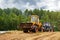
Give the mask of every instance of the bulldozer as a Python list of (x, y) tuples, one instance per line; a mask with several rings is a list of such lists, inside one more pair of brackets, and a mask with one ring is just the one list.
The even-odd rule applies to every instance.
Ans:
[(30, 18), (30, 22), (24, 23), (20, 23), (20, 28), (22, 28), (24, 33), (31, 32), (36, 32), (40, 30), (41, 30), (42, 24), (43, 23), (39, 22), (39, 16), (35, 15), (31, 15)]

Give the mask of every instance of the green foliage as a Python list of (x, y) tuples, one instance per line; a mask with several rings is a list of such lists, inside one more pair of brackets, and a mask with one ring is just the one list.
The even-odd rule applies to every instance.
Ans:
[(56, 25), (55, 30), (60, 30), (60, 12), (56, 12), (47, 10), (48, 11), (44, 10), (41, 9), (40, 11), (39, 9), (29, 10), (27, 9), (23, 12), (20, 10), (16, 8), (12, 8), (2, 9), (0, 7), (0, 30), (14, 30), (18, 29), (17, 26), (22, 22), (24, 22), (25, 23), (30, 21), (30, 17), (28, 16), (33, 15), (38, 15), (40, 20), (40, 22), (43, 22), (41, 23), (45, 22), (49, 22), (54, 26), (55, 24), (55, 27)]

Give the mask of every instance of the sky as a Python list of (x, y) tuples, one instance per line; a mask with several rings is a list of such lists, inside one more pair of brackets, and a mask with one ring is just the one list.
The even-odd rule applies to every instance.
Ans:
[(46, 10), (55, 11), (59, 11), (60, 9), (60, 0), (0, 0), (0, 8), (4, 9), (5, 8), (13, 8), (13, 7), (23, 10), (27, 9), (30, 10), (34, 10), (35, 8), (39, 9), (43, 8), (42, 9)]

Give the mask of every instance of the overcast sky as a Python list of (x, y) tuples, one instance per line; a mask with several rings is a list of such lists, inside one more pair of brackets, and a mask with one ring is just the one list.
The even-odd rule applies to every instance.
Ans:
[(47, 10), (51, 10), (55, 11), (56, 10), (60, 10), (60, 0), (0, 0), (0, 8), (11, 8), (15, 7), (22, 10), (27, 9), (31, 10), (30, 9), (32, 10), (36, 8), (39, 9), (41, 8)]

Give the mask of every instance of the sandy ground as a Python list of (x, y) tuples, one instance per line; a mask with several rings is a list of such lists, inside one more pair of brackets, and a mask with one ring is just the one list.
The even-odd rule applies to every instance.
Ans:
[(24, 33), (21, 31), (9, 31), (9, 32), (1, 34), (0, 35), (0, 40), (60, 40), (60, 32), (43, 32), (31, 33)]

